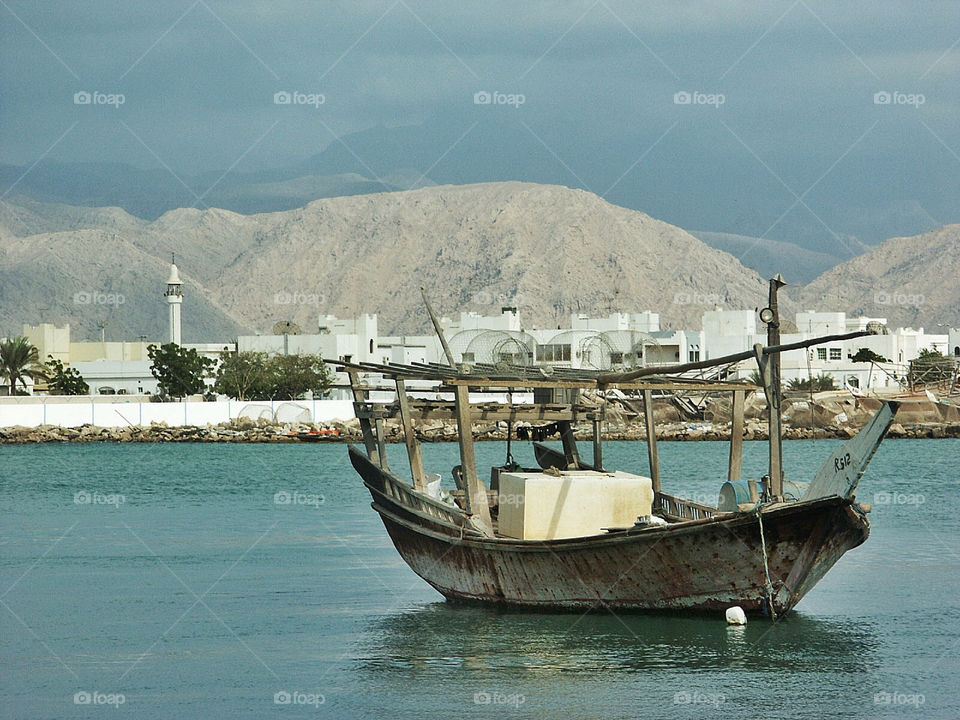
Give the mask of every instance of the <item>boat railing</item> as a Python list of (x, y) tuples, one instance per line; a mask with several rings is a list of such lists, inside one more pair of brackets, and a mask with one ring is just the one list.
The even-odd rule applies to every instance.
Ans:
[(657, 508), (666, 516), (672, 519), (689, 520), (699, 520), (713, 517), (718, 512), (717, 508), (663, 493), (658, 493), (656, 497)]
[[(653, 392), (732, 392), (732, 424), (727, 480), (740, 480), (742, 465), (743, 422), (745, 397), (755, 386), (748, 383), (723, 380), (699, 380), (683, 377), (683, 373), (754, 359), (761, 371), (767, 396), (769, 424), (769, 473), (772, 498), (782, 498), (783, 486), (778, 354), (815, 345), (875, 334), (875, 328), (862, 331), (820, 337), (780, 345), (778, 332), (771, 331), (767, 347), (757, 343), (751, 350), (717, 358), (659, 367), (647, 367), (624, 372), (598, 372), (560, 368), (538, 368), (534, 375), (529, 368), (500, 364), (458, 365), (446, 346), (447, 366), (434, 363), (391, 364), (338, 362), (348, 374), (368, 460), (382, 469), (388, 469), (386, 419), (398, 416), (408, 457), (412, 487), (421, 493), (427, 492), (427, 480), (414, 417), (450, 419), (456, 422), (462, 476), (457, 484), (464, 493), (464, 510), (476, 527), (492, 537), (494, 530), (489, 491), (478, 472), (472, 427), (476, 420), (506, 422), (507, 426), (521, 422), (549, 423), (559, 432), (563, 446), (563, 467), (603, 469), (602, 442), (603, 409), (586, 409), (577, 401), (586, 390), (599, 395), (612, 389), (641, 392), (652, 490), (658, 501), (656, 510), (677, 521), (707, 519), (720, 512), (715, 508), (661, 493)], [(532, 390), (550, 402), (523, 406), (475, 401), (477, 392), (509, 394), (517, 389)], [(394, 381), (397, 401), (389, 405), (370, 401), (368, 384), (359, 375), (376, 374)], [(407, 394), (406, 381), (433, 382), (442, 393), (453, 393), (453, 400), (415, 400)], [(574, 425), (586, 419), (593, 423), (593, 461), (581, 461)], [(783, 280), (771, 279), (770, 328), (777, 324), (775, 292)], [(443, 343), (438, 321), (431, 315)], [(555, 402), (561, 395), (566, 402)]]
[(405, 483), (399, 482), (391, 482), (388, 487), (388, 494), (400, 503), (415, 510), (445, 522), (456, 525), (462, 524), (462, 513), (459, 507), (453, 506), (446, 507), (444, 503), (435, 500), (431, 501), (425, 500), (423, 495)]

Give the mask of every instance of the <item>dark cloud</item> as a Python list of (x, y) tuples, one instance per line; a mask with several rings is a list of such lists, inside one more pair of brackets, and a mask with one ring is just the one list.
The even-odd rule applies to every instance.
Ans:
[[(119, 161), (146, 168), (167, 166), (180, 175), (233, 168), (235, 173), (307, 158), (363, 129), (420, 124), (447, 126), (453, 139), (476, 123), (487, 126), (491, 110), (503, 110), (496, 122), (536, 138), (537, 145), (570, 171), (567, 179), (601, 193), (622, 174), (650, 173), (649, 163), (680, 164), (704, 183), (699, 193), (709, 202), (710, 173), (723, 198), (725, 177), (747, 176), (791, 202), (826, 172), (830, 175), (811, 191), (848, 192), (852, 206), (861, 190), (848, 184), (857, 163), (920, 182), (918, 202), (929, 205), (960, 170), (957, 26), (951, 5), (939, 3), (718, 3), (542, 2), (535, 3), (345, 2), (65, 2), (8, 2), (0, 8), (0, 162), (29, 165), (42, 156), (67, 161)], [(523, 94), (525, 103), (514, 111), (473, 105), (473, 94), (482, 90)], [(77, 106), (72, 99), (78, 89), (125, 95), (121, 107)], [(882, 91), (924, 94), (923, 106), (877, 106), (873, 94)], [(318, 107), (273, 104), (276, 91), (323, 94), (325, 102)], [(676, 105), (676, 92), (723, 94), (722, 107)], [(636, 206), (642, 186), (622, 180), (610, 199)], [(470, 162), (489, 167), (488, 158), (453, 155), (463, 166), (447, 174), (458, 180), (470, 177)], [(501, 162), (524, 179), (542, 179), (520, 159)], [(630, 172), (630, 165), (646, 152), (648, 160)], [(897, 185), (901, 178), (863, 178)], [(925, 180), (918, 159), (930, 159)], [(492, 143), (484, 152), (511, 151)], [(598, 152), (609, 164), (598, 168)]]

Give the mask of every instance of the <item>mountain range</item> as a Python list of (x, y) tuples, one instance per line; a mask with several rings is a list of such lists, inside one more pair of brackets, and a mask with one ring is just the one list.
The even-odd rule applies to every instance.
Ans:
[(892, 238), (862, 255), (855, 257), (828, 270), (808, 284), (787, 293), (802, 309), (825, 308), (844, 309), (850, 315), (861, 315), (869, 317), (886, 317), (891, 326), (922, 327), (930, 333), (945, 333), (947, 326), (960, 328), (960, 224), (952, 224), (918, 236)]
[(845, 259), (892, 236), (923, 233), (959, 219), (955, 194), (943, 189), (956, 186), (956, 165), (943, 162), (939, 145), (925, 146), (906, 159), (879, 153), (839, 162), (824, 176), (823, 158), (813, 155), (790, 159), (763, 154), (767, 170), (719, 122), (688, 117), (667, 133), (640, 123), (624, 133), (584, 135), (580, 126), (558, 119), (547, 127), (532, 128), (520, 115), (479, 111), (473, 103), (448, 109), (415, 125), (367, 127), (330, 140), (322, 132), (295, 157), (268, 166), (244, 159), (226, 168), (199, 170), (192, 164), (143, 168), (117, 162), (68, 162), (47, 157), (29, 165), (0, 165), (0, 191), (6, 199), (19, 194), (41, 202), (91, 206), (117, 206), (149, 221), (178, 208), (220, 208), (248, 214), (297, 209), (318, 198), (406, 190), (435, 184), (458, 185), (517, 180), (593, 191), (616, 205), (644, 212), (680, 227), (787, 242), (809, 251)]
[[(164, 338), (167, 324), (162, 292), (173, 254), (184, 279), (184, 341), (228, 341), (240, 333), (269, 332), (276, 321), (291, 320), (308, 332), (316, 331), (319, 315), (352, 316), (362, 312), (378, 312), (381, 334), (428, 331), (417, 288), (425, 285), (437, 309), (448, 315), (464, 309), (495, 314), (501, 305), (518, 305), (527, 327), (565, 326), (570, 313), (659, 311), (663, 327), (699, 328), (702, 312), (717, 305), (732, 309), (752, 309), (763, 303), (766, 291), (763, 277), (717, 245), (746, 256), (743, 247), (762, 258), (766, 277), (778, 266), (791, 283), (783, 300), (787, 318), (798, 308), (841, 309), (888, 317), (892, 324), (960, 323), (956, 261), (960, 254), (960, 224), (912, 238), (895, 238), (833, 268), (807, 285), (797, 285), (833, 260), (789, 244), (687, 231), (638, 211), (616, 206), (589, 192), (555, 185), (497, 182), (323, 198), (283, 211), (243, 214), (219, 208), (171, 210), (150, 221), (116, 207), (80, 207), (19, 198), (0, 202), (0, 335), (19, 333), (22, 322), (71, 322), (75, 339), (98, 339), (104, 322), (107, 339)], [(316, 192), (318, 183), (305, 181), (303, 193)], [(396, 179), (422, 185), (423, 177)], [(362, 177), (342, 179), (362, 185)]]

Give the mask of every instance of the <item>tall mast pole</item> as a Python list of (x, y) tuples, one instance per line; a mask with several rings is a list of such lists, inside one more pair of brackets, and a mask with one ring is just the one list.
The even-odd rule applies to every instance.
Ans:
[[(454, 397), (462, 475), (465, 486), (465, 497), (466, 511), (471, 517), (475, 526), (488, 536), (494, 536), (486, 487), (479, 478), (476, 461), (473, 438), (468, 386), (456, 384), (454, 388)], [(422, 297), (449, 364), (454, 370), (458, 370), (456, 362), (447, 342), (439, 321), (428, 299), (425, 288), (420, 287)]]
[(447, 342), (439, 321), (429, 301), (424, 287), (421, 287), (420, 290), (426, 309), (435, 329), (448, 362), (451, 368), (457, 369), (457, 364)]
[[(770, 494), (775, 500), (783, 497), (781, 395), (781, 353), (772, 353), (764, 358), (766, 367), (761, 366), (767, 399), (769, 423), (769, 452)], [(769, 281), (768, 306), (761, 312), (761, 318), (767, 325), (767, 347), (780, 346), (780, 320), (777, 294), (780, 288), (787, 284), (779, 273)]]

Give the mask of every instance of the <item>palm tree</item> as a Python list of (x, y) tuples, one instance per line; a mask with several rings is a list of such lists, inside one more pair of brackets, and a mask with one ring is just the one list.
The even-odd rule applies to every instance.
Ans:
[(27, 338), (22, 336), (7, 339), (0, 343), (0, 376), (9, 379), (9, 394), (14, 396), (18, 380), (26, 388), (26, 384), (24, 378), (28, 377), (36, 381), (46, 377), (47, 367), (39, 360), (39, 351), (34, 345), (30, 344)]

